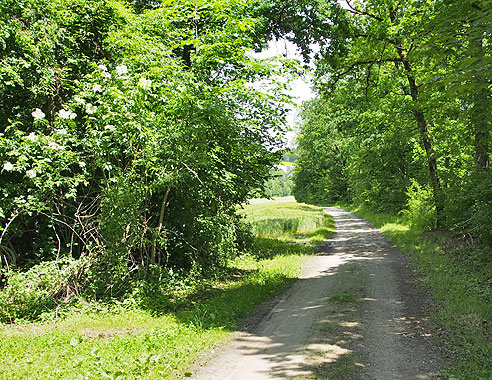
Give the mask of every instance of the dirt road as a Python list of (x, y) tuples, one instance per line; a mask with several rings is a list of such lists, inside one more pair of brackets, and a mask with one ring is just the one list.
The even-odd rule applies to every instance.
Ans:
[(307, 261), (304, 271), (299, 280), (275, 301), (274, 305), (254, 327), (240, 335), (204, 366), (198, 370), (192, 379), (201, 380), (327, 379), (340, 380), (346, 379), (389, 380), (440, 379), (438, 372), (443, 362), (433, 344), (430, 334), (425, 328), (421, 316), (422, 297), (416, 289), (409, 269), (400, 253), (388, 243), (381, 233), (362, 219), (341, 209), (329, 208), (324, 210), (335, 218), (337, 231), (335, 237), (322, 245), (319, 254)]

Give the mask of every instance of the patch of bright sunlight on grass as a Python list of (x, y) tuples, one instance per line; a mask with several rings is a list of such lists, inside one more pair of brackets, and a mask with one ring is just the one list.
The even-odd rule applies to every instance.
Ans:
[(391, 223), (387, 223), (381, 227), (381, 231), (384, 233), (385, 232), (395, 232), (408, 231), (409, 229), (409, 227), (407, 225)]
[(297, 203), (293, 197), (280, 197), (272, 200), (262, 199), (252, 199), (239, 213), (245, 217), (245, 220), (251, 224), (253, 232), (257, 238), (274, 238), (280, 241), (287, 241), (301, 243), (309, 243), (318, 244), (334, 232), (334, 223), (333, 218), (323, 212), (323, 208), (305, 204)]

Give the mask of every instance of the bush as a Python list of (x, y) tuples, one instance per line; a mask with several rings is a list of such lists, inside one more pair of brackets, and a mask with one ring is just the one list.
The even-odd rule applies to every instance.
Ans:
[[(129, 276), (142, 267), (159, 265), (167, 269), (212, 269), (223, 264), (237, 252), (234, 209), (266, 181), (270, 167), (281, 157), (274, 151), (280, 140), (273, 131), (280, 132), (284, 117), (284, 96), (267, 94), (248, 86), (249, 81), (265, 80), (280, 91), (282, 86), (275, 78), (281, 71), (284, 76), (294, 66), (257, 60), (246, 54), (252, 47), (257, 20), (250, 15), (243, 2), (233, 0), (225, 10), (220, 2), (197, 8), (189, 1), (164, 2), (156, 8), (136, 15), (124, 2), (102, 0), (45, 2), (41, 0), (1, 1), (0, 36), (0, 109), (0, 251), (9, 263), (23, 270), (59, 255), (76, 258), (92, 255), (89, 292), (96, 296), (114, 296), (128, 292)], [(32, 302), (44, 304), (45, 296), (34, 296)], [(12, 292), (20, 278), (12, 275)], [(32, 298), (19, 289), (19, 297)], [(182, 18), (182, 14), (194, 14), (193, 18)]]
[(411, 184), (408, 188), (406, 193), (408, 198), (407, 203), (407, 208), (401, 212), (408, 221), (411, 226), (419, 230), (425, 230), (433, 228), (436, 226), (436, 212), (431, 189), (427, 186), (422, 186), (413, 179)]
[(20, 319), (34, 319), (44, 312), (48, 311), (59, 305), (68, 304), (78, 296), (82, 289), (89, 266), (89, 261), (86, 257), (78, 260), (66, 259), (44, 262), (33, 267), (25, 272), (4, 271), (6, 285), (0, 292), (0, 322), (14, 322)]
[(481, 169), (468, 178), (466, 183), (455, 190), (453, 195), (454, 203), (450, 203), (447, 207), (451, 228), (456, 232), (467, 235), (473, 238), (477, 238), (487, 245), (492, 245), (492, 173)]

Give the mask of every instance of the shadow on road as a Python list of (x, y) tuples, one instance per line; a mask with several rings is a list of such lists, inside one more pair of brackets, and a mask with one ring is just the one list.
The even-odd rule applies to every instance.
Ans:
[(243, 333), (227, 350), (213, 360), (196, 375), (195, 379), (205, 380), (220, 379), (248, 380), (261, 379), (372, 379), (383, 380), (438, 379), (439, 360), (432, 352), (432, 347), (423, 328), (416, 299), (420, 296), (415, 288), (407, 267), (402, 257), (385, 239), (381, 234), (362, 219), (339, 209), (331, 209), (327, 211), (335, 217), (337, 232), (333, 239), (327, 242), (318, 256), (311, 258), (303, 275), (283, 294), (276, 299), (274, 306)]

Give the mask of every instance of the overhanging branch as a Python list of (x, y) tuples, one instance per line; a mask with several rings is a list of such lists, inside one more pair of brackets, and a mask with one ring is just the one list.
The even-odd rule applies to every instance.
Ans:
[(381, 17), (377, 16), (372, 14), (353, 7), (349, 0), (346, 0), (346, 2), (348, 6), (350, 9), (348, 9), (349, 12), (355, 14), (367, 16), (375, 19), (381, 22), (384, 21)]
[(354, 69), (359, 66), (362, 66), (371, 65), (389, 62), (397, 63), (395, 62), (401, 62), (401, 58), (379, 58), (381, 59), (363, 61), (359, 61), (352, 63), (348, 69), (338, 75), (338, 77), (342, 77), (346, 75), (352, 71)]

